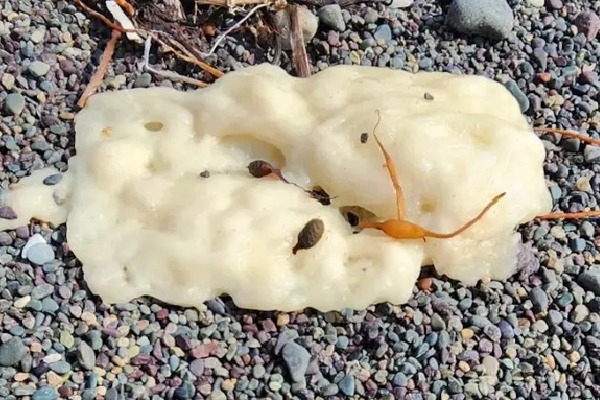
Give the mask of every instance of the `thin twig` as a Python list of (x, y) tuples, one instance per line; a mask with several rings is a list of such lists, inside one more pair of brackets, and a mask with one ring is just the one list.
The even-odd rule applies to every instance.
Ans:
[(132, 5), (127, 2), (127, 0), (116, 0), (116, 3), (124, 9), (129, 15), (129, 16), (133, 16), (135, 15), (135, 11)]
[(582, 134), (578, 132), (566, 130), (559, 129), (557, 128), (537, 127), (533, 129), (538, 132), (545, 133), (551, 133), (558, 134), (564, 137), (578, 139), (586, 143), (592, 144), (600, 146), (600, 140), (589, 137)]
[(117, 41), (121, 38), (122, 34), (119, 30), (112, 30), (111, 37), (105, 48), (98, 68), (90, 80), (79, 100), (77, 104), (80, 108), (84, 108), (88, 98), (96, 91), (100, 84), (101, 84), (113, 55)]
[(226, 7), (230, 8), (241, 5), (262, 4), (268, 5), (274, 1), (271, 0), (196, 0), (195, 3), (203, 5), (214, 5)]
[(151, 46), (152, 39), (151, 36), (148, 36), (145, 43), (144, 54), (144, 69), (157, 75), (167, 78), (180, 80), (187, 83), (200, 87), (204, 87), (208, 86), (206, 83), (199, 80), (181, 75), (174, 72), (168, 71), (163, 71), (155, 69), (149, 65), (149, 57)]
[(311, 75), (311, 71), (305, 46), (303, 34), (300, 21), (299, 6), (295, 5), (289, 5), (288, 9), (290, 20), (290, 41), (292, 49), (293, 59), (293, 63), (298, 77), (308, 77)]
[(260, 9), (268, 6), (268, 4), (258, 4), (251, 9), (246, 16), (245, 16), (238, 22), (233, 25), (220, 35), (216, 40), (214, 44), (206, 55), (212, 55), (220, 44), (233, 30), (238, 28), (253, 15), (256, 11)]
[(86, 11), (92, 16), (99, 19), (112, 29), (124, 33), (131, 32), (135, 32), (138, 30), (128, 30), (123, 28), (119, 25), (111, 21), (103, 15), (94, 10), (85, 4), (84, 4), (82, 0), (74, 0), (78, 4)]
[(600, 217), (600, 211), (585, 211), (581, 212), (565, 213), (557, 212), (535, 216), (537, 217), (535, 218), (548, 220), (549, 219), (576, 219), (594, 217)]
[(196, 65), (205, 71), (218, 78), (223, 76), (225, 74), (223, 72), (198, 59), (186, 49), (179, 43), (177, 41), (171, 40), (171, 43), (179, 49), (179, 51), (159, 38), (155, 38), (158, 42), (168, 50), (172, 52), (185, 61), (189, 62)]

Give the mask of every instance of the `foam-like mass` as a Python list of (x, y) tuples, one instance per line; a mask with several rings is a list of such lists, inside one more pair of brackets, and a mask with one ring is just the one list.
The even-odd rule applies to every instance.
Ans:
[[(517, 102), (503, 86), (486, 78), (438, 73), (411, 73), (368, 67), (335, 66), (309, 78), (295, 78), (268, 64), (229, 73), (211, 87), (186, 93), (166, 88), (134, 89), (94, 95), (76, 119), (77, 156), (70, 160), (68, 178), (51, 189), (41, 184), (45, 170), (24, 181), (5, 197), (19, 215), (18, 220), (0, 220), (0, 228), (9, 229), (26, 223), (32, 217), (57, 223), (67, 220), (68, 244), (83, 265), (85, 278), (90, 289), (109, 303), (125, 302), (145, 294), (180, 306), (200, 306), (204, 301), (223, 293), (229, 294), (238, 306), (256, 309), (296, 310), (311, 306), (320, 310), (363, 307), (382, 301), (401, 303), (409, 300), (421, 266), (432, 261), (439, 272), (473, 285), (480, 279), (506, 279), (515, 271), (518, 236), (513, 232), (517, 225), (551, 209), (551, 198), (543, 178), (544, 147), (521, 114)], [(396, 240), (372, 229), (355, 234), (338, 207), (362, 206), (383, 220), (396, 215), (394, 194), (381, 154), (371, 134), (366, 143), (361, 143), (361, 133), (372, 131), (378, 109), (382, 115), (377, 134), (394, 159), (406, 199), (408, 219), (434, 231), (451, 232), (478, 213), (497, 193), (508, 193), (480, 222), (454, 239)], [(252, 178), (246, 165), (259, 158), (281, 168), (286, 179), (306, 188), (320, 184), (333, 198), (331, 205), (322, 205), (297, 187), (274, 179)], [(292, 252), (302, 227), (316, 217), (324, 221), (323, 237), (311, 248)], [(209, 171), (210, 177), (199, 177), (202, 171)]]

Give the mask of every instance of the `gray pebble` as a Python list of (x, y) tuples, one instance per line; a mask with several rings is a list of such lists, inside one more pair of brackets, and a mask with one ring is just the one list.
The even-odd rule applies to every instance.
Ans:
[(50, 186), (58, 184), (61, 180), (62, 180), (63, 176), (61, 173), (58, 173), (50, 175), (43, 180), (43, 184), (46, 185)]
[(390, 41), (392, 38), (392, 32), (390, 27), (387, 23), (382, 25), (378, 26), (374, 33), (374, 38), (377, 40), (382, 40), (386, 42)]
[(27, 257), (29, 261), (37, 265), (42, 265), (53, 260), (55, 256), (54, 251), (50, 245), (46, 243), (38, 243), (30, 247), (27, 253)]
[(4, 102), (4, 108), (7, 113), (17, 116), (22, 112), (25, 106), (25, 99), (21, 94), (17, 93), (11, 93), (7, 95), (7, 96)]
[(3, 231), (1, 232), (0, 233), (0, 246), (7, 246), (13, 243), (13, 239), (11, 235), (8, 233)]
[(20, 338), (14, 337), (6, 342), (0, 346), (0, 365), (5, 367), (9, 367), (14, 365), (18, 363), (27, 353), (27, 348), (23, 344)]
[(50, 65), (40, 61), (34, 61), (29, 65), (28, 69), (31, 74), (35, 77), (38, 78), (47, 74), (50, 70)]
[(523, 93), (514, 80), (509, 80), (505, 85), (508, 91), (514, 96), (518, 103), (522, 113), (526, 112), (530, 108), (530, 103), (529, 99), (525, 93)]
[(476, 35), (495, 40), (501, 40), (507, 38), (513, 28), (514, 22), (513, 12), (511, 8), (505, 0), (454, 0), (448, 9), (446, 17), (446, 23), (451, 27), (459, 32), (471, 35)]
[(529, 292), (530, 298), (535, 312), (544, 312), (548, 310), (549, 305), (549, 301), (548, 296), (544, 290), (540, 286), (536, 286)]
[(346, 25), (343, 17), (342, 12), (340, 5), (336, 4), (331, 4), (321, 7), (318, 11), (318, 16), (321, 23), (338, 31), (341, 32), (345, 31)]
[(590, 163), (600, 162), (600, 148), (596, 146), (590, 145), (586, 145), (583, 152), (585, 162)]
[(355, 380), (353, 376), (347, 375), (342, 378), (338, 384), (340, 390), (344, 395), (349, 396), (353, 396), (355, 392)]
[(83, 368), (89, 371), (93, 369), (95, 365), (96, 361), (96, 357), (94, 352), (90, 346), (86, 342), (82, 341), (77, 348), (77, 356), (80, 363)]
[(34, 287), (31, 292), (31, 298), (35, 300), (40, 300), (51, 295), (54, 291), (54, 286), (50, 284), (46, 283), (44, 283)]
[(285, 345), (282, 349), (282, 357), (293, 381), (298, 382), (303, 378), (307, 369), (310, 356), (308, 352), (304, 347), (292, 342)]
[(3, 206), (1, 207), (0, 208), (0, 218), (5, 219), (12, 220), (17, 218), (18, 217), (15, 211), (9, 206)]
[(592, 267), (586, 271), (580, 274), (577, 280), (578, 284), (585, 289), (591, 291), (596, 295), (600, 296), (600, 268), (596, 267)]
[(36, 390), (31, 397), (31, 400), (55, 400), (59, 398), (57, 391), (53, 387), (48, 386), (44, 387), (43, 387)]
[(34, 386), (22, 384), (19, 384), (12, 389), (12, 393), (16, 396), (19, 397), (30, 396), (34, 393), (36, 389)]
[(133, 87), (138, 88), (145, 88), (149, 87), (152, 81), (152, 76), (148, 73), (142, 73), (135, 79)]
[(69, 363), (63, 360), (61, 360), (50, 364), (50, 369), (56, 373), (61, 375), (66, 373), (70, 371), (71, 367)]

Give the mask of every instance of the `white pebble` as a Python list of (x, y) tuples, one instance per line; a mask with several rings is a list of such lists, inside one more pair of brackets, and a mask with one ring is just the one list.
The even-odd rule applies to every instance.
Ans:
[(542, 7), (544, 4), (544, 0), (528, 0), (529, 5), (530, 5), (534, 7)]
[(32, 236), (29, 239), (25, 246), (23, 247), (22, 252), (22, 258), (27, 258), (27, 255), (30, 248), (36, 244), (41, 243), (46, 243), (46, 241), (43, 237), (43, 236), (38, 233), (37, 233)]
[(45, 363), (49, 364), (60, 361), (62, 358), (61, 354), (56, 353), (52, 353), (44, 357), (43, 360)]
[(51, 246), (46, 243), (38, 243), (30, 247), (27, 253), (27, 257), (29, 261), (37, 265), (42, 265), (53, 260), (55, 256), (54, 252)]
[(14, 305), (17, 308), (23, 308), (27, 306), (31, 300), (31, 298), (30, 296), (26, 296), (15, 300)]
[(392, 8), (405, 8), (411, 6), (414, 2), (414, 0), (393, 0), (389, 7)]

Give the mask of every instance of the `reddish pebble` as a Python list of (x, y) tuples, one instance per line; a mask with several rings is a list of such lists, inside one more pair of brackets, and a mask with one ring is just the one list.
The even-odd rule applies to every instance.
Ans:
[(192, 355), (196, 358), (203, 358), (207, 357), (218, 348), (218, 343), (212, 341), (208, 343), (200, 345), (196, 347), (192, 350)]
[(541, 72), (543, 73), (538, 73), (536, 76), (539, 81), (543, 83), (545, 83), (549, 82), (552, 78), (551, 74), (547, 72)]
[(58, 390), (58, 392), (61, 398), (68, 398), (72, 396), (73, 394), (73, 390), (70, 386), (62, 385)]
[(169, 315), (169, 311), (166, 309), (162, 309), (156, 312), (156, 317), (158, 320), (162, 320), (167, 318)]
[(417, 284), (418, 288), (423, 291), (428, 291), (431, 289), (432, 283), (432, 278), (423, 278), (419, 280)]

